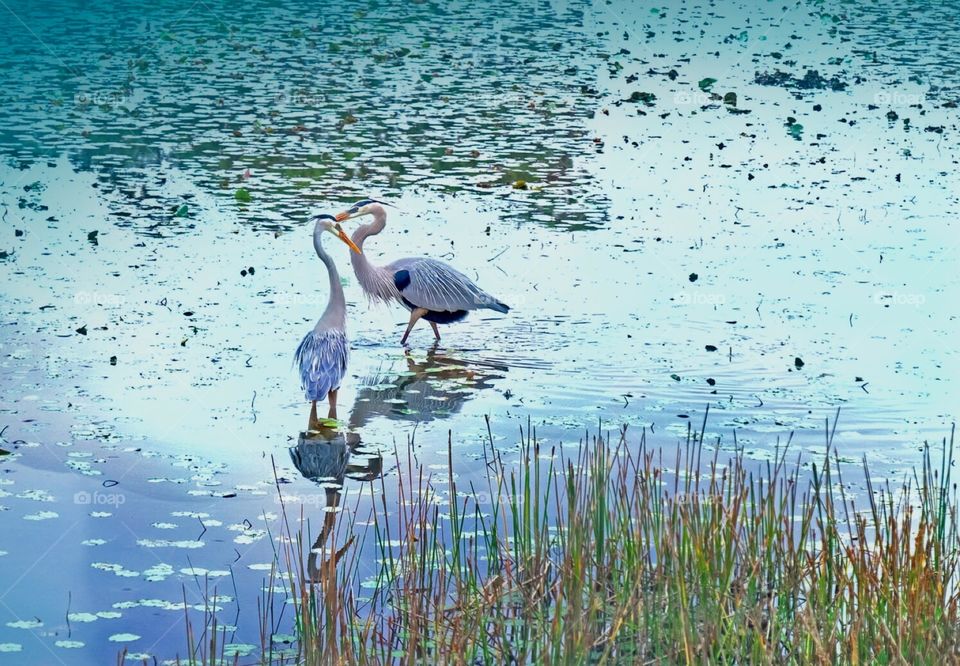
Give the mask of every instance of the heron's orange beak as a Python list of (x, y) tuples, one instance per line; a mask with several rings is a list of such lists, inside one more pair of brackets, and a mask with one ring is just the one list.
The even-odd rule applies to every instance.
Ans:
[(338, 213), (335, 217), (335, 218), (337, 222), (341, 222), (350, 218), (350, 212), (348, 211), (344, 211), (340, 213)]
[(352, 250), (358, 254), (362, 254), (362, 252), (358, 246), (347, 236), (344, 230), (337, 225), (337, 234), (339, 239), (349, 246)]

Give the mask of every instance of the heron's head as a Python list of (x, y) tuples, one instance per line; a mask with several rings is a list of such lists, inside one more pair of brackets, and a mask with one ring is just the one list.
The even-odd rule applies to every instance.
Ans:
[(367, 198), (359, 201), (354, 204), (348, 209), (337, 214), (335, 219), (338, 221), (343, 221), (366, 215), (371, 215), (379, 212), (383, 213), (383, 206), (391, 206), (388, 203), (374, 199)]
[(317, 237), (323, 232), (327, 232), (331, 233), (351, 248), (355, 253), (362, 254), (361, 250), (350, 238), (342, 228), (335, 216), (327, 214), (319, 214), (310, 219), (315, 222), (314, 232), (314, 236)]

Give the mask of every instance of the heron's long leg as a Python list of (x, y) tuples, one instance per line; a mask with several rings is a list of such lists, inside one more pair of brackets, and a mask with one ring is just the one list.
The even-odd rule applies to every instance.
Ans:
[(317, 415), (316, 401), (312, 401), (312, 405), (310, 413), (308, 420), (308, 430), (319, 430), (319, 423)]
[(428, 310), (424, 308), (416, 308), (411, 311), (410, 319), (406, 330), (401, 340), (401, 344), (405, 344), (410, 333), (416, 322), (428, 312)]
[(328, 396), (329, 408), (328, 415), (328, 419), (335, 420), (337, 419), (337, 408), (336, 403), (337, 399), (338, 389), (333, 390), (329, 391)]
[(435, 336), (436, 340), (439, 341), (441, 336), (440, 335), (437, 325), (435, 322), (429, 322), (431, 326)]

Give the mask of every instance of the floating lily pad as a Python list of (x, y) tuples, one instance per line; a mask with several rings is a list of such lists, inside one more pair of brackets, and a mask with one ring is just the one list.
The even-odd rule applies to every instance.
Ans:
[(59, 516), (58, 512), (48, 511), (44, 511), (33, 514), (30, 514), (23, 516), (23, 520), (34, 521), (40, 521), (58, 518)]
[(256, 650), (256, 646), (249, 644), (243, 644), (239, 643), (235, 644), (231, 643), (223, 646), (223, 655), (229, 657), (245, 657), (250, 655)]
[(624, 101), (634, 103), (641, 103), (647, 106), (653, 106), (656, 100), (656, 95), (649, 92), (635, 91)]
[(91, 613), (79, 612), (75, 612), (67, 614), (67, 619), (71, 622), (89, 623), (97, 620), (98, 619), (96, 615)]
[(44, 622), (34, 619), (32, 620), (22, 620), (7, 622), (6, 625), (11, 628), (33, 630), (44, 626)]
[(169, 548), (196, 549), (204, 547), (204, 542), (197, 540), (181, 540), (177, 541), (158, 539), (160, 540), (150, 539), (139, 539), (136, 543), (140, 546), (148, 548)]

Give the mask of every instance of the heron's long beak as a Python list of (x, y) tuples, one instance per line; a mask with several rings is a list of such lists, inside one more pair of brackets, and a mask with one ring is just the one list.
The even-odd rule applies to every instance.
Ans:
[(349, 210), (338, 213), (335, 217), (336, 221), (341, 222), (350, 219), (352, 211)]
[(362, 251), (360, 249), (345, 232), (344, 230), (337, 225), (337, 235), (339, 239), (349, 246), (352, 250), (358, 254), (362, 254)]

